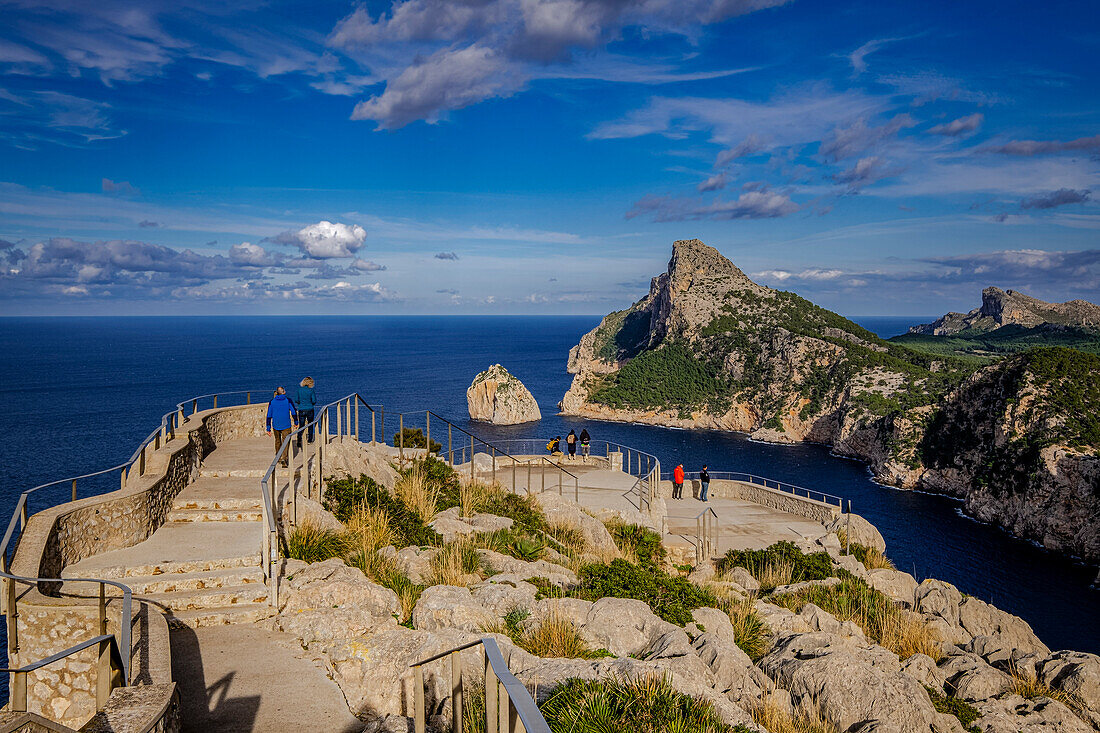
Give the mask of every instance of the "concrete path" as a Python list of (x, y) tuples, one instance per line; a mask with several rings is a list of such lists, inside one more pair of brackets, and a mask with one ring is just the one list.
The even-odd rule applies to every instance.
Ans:
[(321, 731), (328, 733), (359, 733), (365, 725), (352, 715), (338, 686), (323, 673), (319, 661), (302, 649), (295, 637), (253, 626), (218, 626), (195, 629), (176, 629), (171, 634), (173, 676), (180, 687), (183, 732), (210, 733)]

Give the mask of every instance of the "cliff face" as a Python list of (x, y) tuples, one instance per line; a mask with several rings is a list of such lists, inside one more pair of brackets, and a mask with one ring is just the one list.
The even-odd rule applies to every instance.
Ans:
[(991, 331), (1006, 325), (1018, 325), (1028, 327), (1052, 324), (1090, 328), (1100, 327), (1100, 306), (1081, 300), (1076, 300), (1063, 303), (1049, 303), (1012, 290), (1004, 291), (995, 287), (988, 287), (982, 291), (982, 305), (966, 314), (949, 313), (931, 323), (911, 327), (908, 333), (938, 336), (951, 335), (970, 330)]
[(499, 364), (495, 364), (475, 377), (467, 391), (468, 408), (471, 419), (505, 425), (509, 425), (541, 420), (541, 413), (534, 397), (522, 382)]
[[(649, 294), (626, 310), (609, 314), (569, 352), (568, 370), (576, 376), (559, 406), (565, 414), (672, 426), (737, 430), (771, 442), (815, 441), (832, 445), (837, 453), (867, 461), (880, 481), (906, 488), (919, 486), (965, 498), (970, 513), (1057, 549), (1100, 559), (1097, 452), (1100, 447), (1100, 428), (1073, 428), (1047, 410), (1071, 384), (1086, 403), (1066, 408), (1092, 415), (1100, 406), (1100, 395), (1085, 388), (1091, 366), (1081, 361), (1090, 355), (1063, 349), (1045, 349), (1040, 352), (1063, 352), (1062, 376), (1020, 377), (1053, 366), (1036, 363), (1028, 352), (977, 371), (972, 364), (915, 351), (884, 341), (848, 320), (794, 295), (758, 285), (718, 252), (697, 240), (676, 241), (667, 271), (652, 280)], [(990, 461), (1021, 467), (1012, 476), (988, 473)], [(1004, 411), (987, 408), (996, 395), (1007, 403)], [(1018, 421), (1022, 403), (1031, 406), (1026, 424)], [(1025, 443), (1033, 454), (1017, 455)]]

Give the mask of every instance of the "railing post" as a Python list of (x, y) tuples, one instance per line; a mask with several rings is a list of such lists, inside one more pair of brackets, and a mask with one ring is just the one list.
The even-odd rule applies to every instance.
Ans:
[(123, 467), (120, 471), (120, 488), (125, 490), (127, 482), (127, 467)]
[(297, 526), (297, 503), (296, 499), (297, 495), (297, 489), (295, 481), (295, 468), (299, 455), (299, 451), (297, 447), (297, 440), (292, 437), (290, 437), (291, 444), (288, 448), (290, 455), (288, 462), (288, 493), (290, 494), (291, 512), (291, 526)]
[(13, 712), (27, 712), (27, 672), (15, 672), (13, 675), (10, 705)]
[(574, 492), (575, 496), (574, 497), (575, 502), (579, 503), (579, 478), (574, 476)]
[(496, 448), (492, 446), (491, 450), (492, 466), (492, 480), (495, 485), (496, 481)]
[(850, 545), (851, 533), (850, 529), (851, 507), (851, 501), (849, 498), (848, 503), (848, 512), (846, 518), (846, 522), (845, 553), (846, 555), (850, 554)]
[(143, 444), (140, 451), (139, 462), (139, 468), (138, 472), (139, 476), (144, 476), (146, 468), (146, 452), (147, 444)]
[(218, 394), (214, 394), (213, 397), (213, 407), (215, 410), (218, 406)]
[(6, 582), (6, 618), (7, 646), (10, 664), (11, 657), (18, 653), (18, 615), (16, 585), (16, 580), (7, 577)]
[(403, 450), (403, 438), (404, 434), (403, 419), (403, 412), (399, 416), (399, 435), (398, 433), (399, 460), (403, 463), (404, 459)]
[[(357, 398), (351, 398), (354, 404), (354, 437), (356, 442), (359, 442), (359, 433), (360, 415), (359, 400)], [(373, 441), (373, 434), (372, 436), (372, 443)]]
[(486, 652), (484, 666), (485, 693), (486, 733), (498, 733), (498, 687), (497, 678)]
[(251, 404), (251, 392), (249, 391), (247, 392), (246, 393), (246, 404), (249, 405)]
[(448, 449), (449, 465), (453, 468), (454, 464), (453, 451), (453, 428), (452, 424), (448, 422)]
[(382, 438), (382, 442), (385, 443), (385, 421), (384, 419), (385, 415), (384, 406), (379, 407), (379, 430), (381, 434)]
[(192, 415), (196, 414), (198, 410), (197, 409), (197, 399), (194, 399), (192, 405)]
[[(546, 474), (545, 470), (540, 464), (541, 488), (541, 492), (545, 492), (546, 488), (545, 482)], [(560, 467), (559, 470), (559, 477), (560, 475)]]
[(426, 411), (426, 452), (425, 459), (427, 459), (427, 456), (431, 454), (431, 444), (430, 421), (430, 411)]
[(371, 427), (372, 443), (377, 443), (376, 424), (376, 416), (374, 411), (372, 409), (371, 414)]
[(111, 667), (110, 640), (101, 640), (98, 645), (98, 657), (96, 681), (96, 705), (97, 711), (104, 707), (111, 692)]
[(516, 492), (516, 482), (517, 462), (514, 457), (512, 460), (512, 493), (515, 494)]
[(343, 437), (342, 412), (342, 404), (338, 403), (336, 407), (337, 438)]
[(470, 461), (469, 463), (470, 479), (472, 483), (474, 480), (474, 439), (472, 435), (470, 437)]
[(499, 723), (499, 733), (509, 733), (510, 728), (509, 723), (511, 716), (511, 709), (509, 694), (506, 687), (501, 685), (499, 689), (498, 701), (499, 705), (499, 714), (498, 719)]
[(415, 733), (426, 733), (426, 719), (424, 693), (424, 675), (422, 666), (416, 666), (414, 678), (414, 727)]
[(452, 706), (452, 733), (463, 733), (463, 721), (464, 711), (462, 665), (459, 651), (450, 655), (451, 663), (451, 678), (452, 692), (451, 696)]

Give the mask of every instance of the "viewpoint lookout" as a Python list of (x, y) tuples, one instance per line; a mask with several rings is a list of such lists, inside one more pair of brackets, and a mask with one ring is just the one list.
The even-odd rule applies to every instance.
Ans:
[[(680, 561), (693, 562), (736, 548), (763, 547), (779, 540), (813, 538), (841, 514), (835, 497), (805, 495), (807, 491), (741, 474), (713, 474), (710, 502), (674, 501), (657, 457), (627, 446), (597, 442), (587, 463), (545, 456), (544, 441), (485, 441), (431, 411), (388, 415), (354, 393), (317, 410), (318, 439), (299, 448), (294, 435), (286, 442), (290, 467), (279, 467), (264, 428), (266, 405), (253, 403), (250, 391), (192, 398), (175, 406), (125, 463), (93, 474), (53, 482), (22, 493), (2, 542), (10, 701), (0, 718), (0, 730), (115, 731), (363, 730), (322, 662), (293, 638), (264, 622), (280, 611), (280, 589), (290, 580), (282, 548), (294, 524), (320, 509), (327, 475), (361, 473), (383, 464), (405, 465), (426, 453), (425, 444), (463, 475), (500, 483), (508, 492), (561, 494), (596, 516), (614, 515), (659, 529)], [(423, 430), (420, 448), (404, 444), (409, 427)], [(384, 443), (387, 425), (398, 428), (397, 445)], [(46, 497), (61, 490), (69, 501), (49, 506)], [(503, 696), (509, 687), (506, 668), (499, 671)], [(104, 480), (116, 481), (113, 491), (95, 487)]]

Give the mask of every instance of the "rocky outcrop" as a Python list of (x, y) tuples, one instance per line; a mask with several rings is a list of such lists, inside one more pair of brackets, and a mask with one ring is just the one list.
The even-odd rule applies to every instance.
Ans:
[[(1094, 375), (1100, 371), (1100, 356), (1064, 348), (1037, 348), (979, 368), (959, 360), (934, 357), (879, 338), (854, 323), (792, 294), (758, 285), (716, 250), (697, 240), (675, 241), (667, 271), (652, 279), (649, 293), (628, 309), (609, 314), (569, 352), (568, 371), (576, 376), (559, 405), (565, 414), (678, 427), (735, 430), (770, 442), (812, 441), (831, 445), (837, 454), (867, 461), (879, 481), (904, 488), (920, 488), (963, 498), (968, 513), (1054, 550), (1100, 561), (1100, 443), (1094, 423), (1075, 417), (1100, 412), (1100, 398)], [(1052, 305), (1015, 293), (990, 289), (974, 322), (1100, 324), (1100, 307), (1080, 301)]]
[(982, 305), (966, 314), (951, 312), (931, 323), (911, 327), (908, 333), (939, 336), (952, 335), (968, 330), (991, 331), (1006, 325), (1016, 325), (1031, 327), (1049, 324), (1090, 328), (1100, 328), (1100, 306), (1083, 300), (1075, 300), (1063, 303), (1049, 303), (1013, 290), (1005, 291), (995, 287), (988, 287), (982, 291)]
[(475, 377), (467, 392), (467, 399), (470, 419), (505, 425), (517, 424), (540, 420), (541, 414), (538, 405), (530, 391), (520, 381), (499, 364), (495, 364)]

